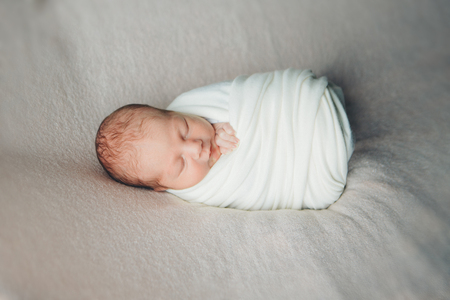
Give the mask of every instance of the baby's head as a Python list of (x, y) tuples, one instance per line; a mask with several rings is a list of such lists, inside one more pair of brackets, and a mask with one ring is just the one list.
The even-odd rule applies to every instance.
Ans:
[(146, 105), (132, 104), (121, 107), (103, 120), (97, 133), (95, 145), (99, 161), (109, 175), (114, 179), (127, 185), (153, 188), (157, 191), (163, 191), (167, 189), (184, 189), (193, 186), (201, 181), (220, 157), (220, 151), (214, 140), (215, 131), (212, 125), (203, 118), (193, 115), (159, 109)]

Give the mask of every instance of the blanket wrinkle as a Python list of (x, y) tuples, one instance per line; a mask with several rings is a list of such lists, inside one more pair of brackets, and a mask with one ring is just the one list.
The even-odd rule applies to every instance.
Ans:
[[(167, 190), (181, 198), (191, 202), (200, 202), (208, 205), (250, 210), (299, 209), (305, 208), (322, 209), (327, 207), (339, 198), (345, 187), (348, 169), (348, 163), (354, 148), (350, 127), (345, 111), (342, 91), (324, 77), (318, 78), (309, 70), (290, 69), (271, 72), (239, 76), (232, 82), (228, 106), (228, 118), (240, 141), (240, 146), (230, 154), (222, 156), (202, 181), (195, 186), (182, 190)], [(212, 102), (202, 98), (200, 92), (195, 100), (195, 104), (206, 118), (217, 115)], [(192, 111), (189, 107), (193, 101), (191, 96), (185, 99), (181, 98), (175, 100), (167, 109), (188, 113)]]

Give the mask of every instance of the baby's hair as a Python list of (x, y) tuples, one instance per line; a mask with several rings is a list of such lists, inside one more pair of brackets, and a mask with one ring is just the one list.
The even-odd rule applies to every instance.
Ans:
[(160, 186), (157, 178), (149, 182), (142, 182), (138, 177), (136, 171), (138, 167), (138, 152), (133, 143), (144, 137), (145, 135), (149, 134), (143, 125), (158, 116), (163, 116), (167, 114), (167, 111), (158, 109), (144, 104), (129, 104), (118, 109), (105, 118), (99, 127), (96, 137), (95, 145), (98, 160), (110, 177), (119, 182), (132, 186), (154, 188)]

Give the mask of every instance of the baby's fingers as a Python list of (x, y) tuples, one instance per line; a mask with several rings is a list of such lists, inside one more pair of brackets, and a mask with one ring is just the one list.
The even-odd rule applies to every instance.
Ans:
[(232, 142), (221, 139), (216, 139), (216, 143), (219, 147), (222, 154), (226, 154), (231, 152), (232, 151), (237, 148), (237, 144)]
[(225, 131), (227, 133), (230, 135), (236, 135), (236, 132), (233, 128), (229, 123), (224, 123), (223, 127), (222, 127)]
[(220, 139), (231, 142), (236, 144), (237, 143), (239, 142), (239, 139), (233, 135), (231, 135), (223, 128), (222, 128), (218, 130), (217, 129), (216, 134)]

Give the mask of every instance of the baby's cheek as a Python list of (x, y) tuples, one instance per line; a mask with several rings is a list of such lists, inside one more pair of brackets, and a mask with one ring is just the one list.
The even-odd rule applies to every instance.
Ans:
[(196, 163), (191, 165), (192, 167), (183, 179), (184, 179), (184, 183), (186, 186), (191, 187), (199, 183), (208, 173), (210, 169), (208, 162), (204, 162), (206, 163)]

